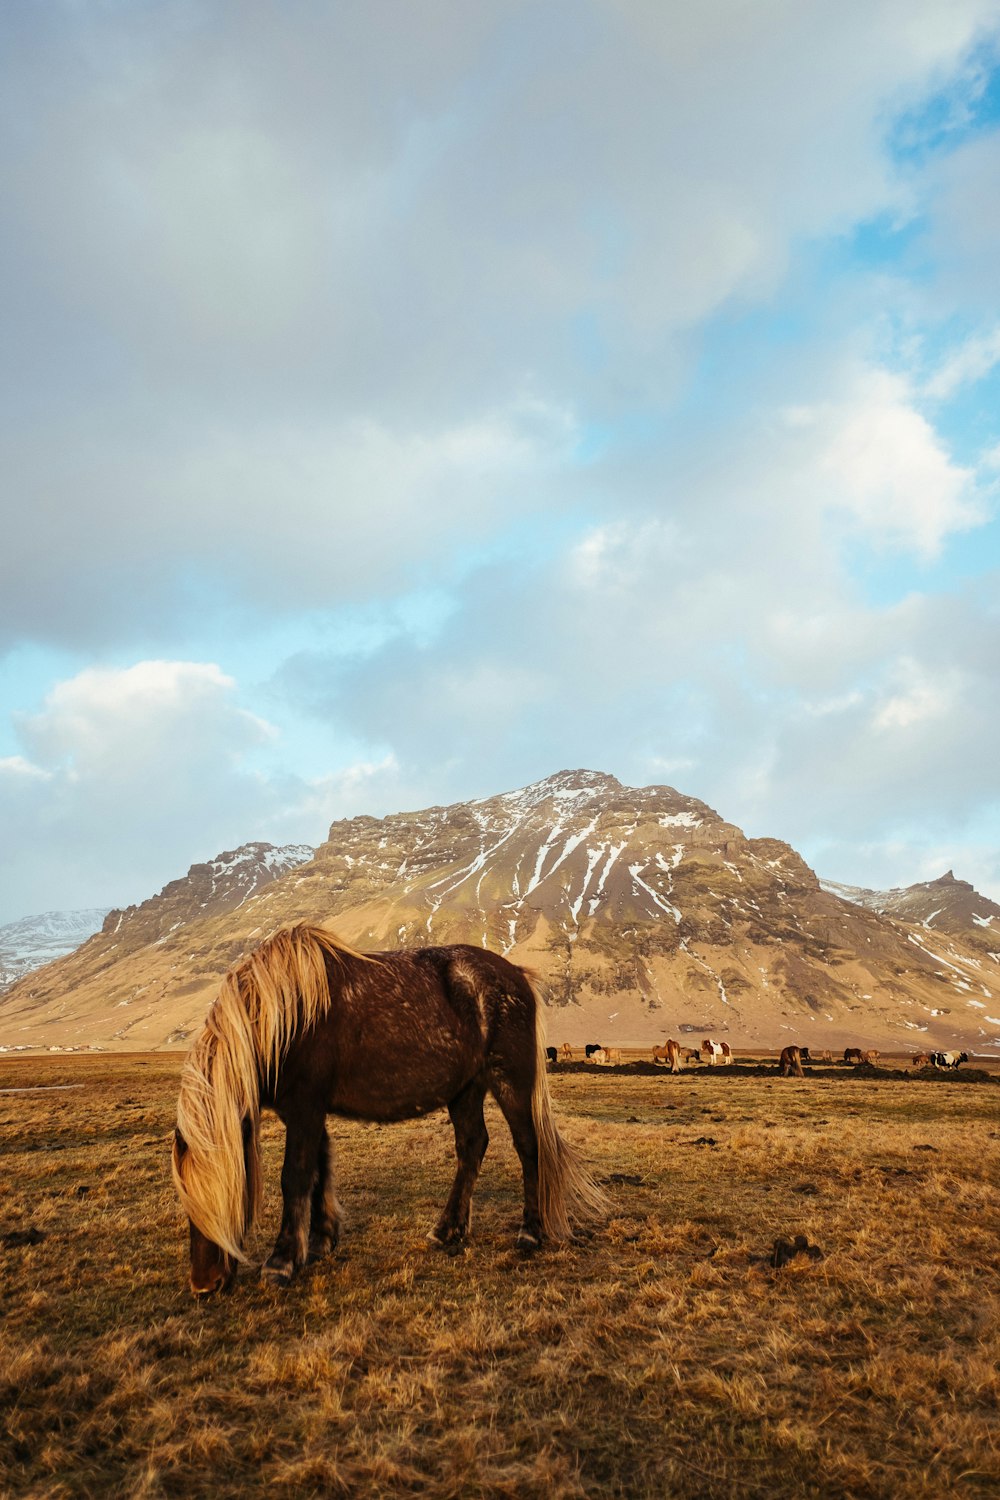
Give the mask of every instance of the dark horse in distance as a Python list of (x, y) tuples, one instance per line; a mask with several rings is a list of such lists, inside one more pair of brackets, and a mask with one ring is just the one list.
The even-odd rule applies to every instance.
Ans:
[(273, 1108), (286, 1127), (280, 1232), (261, 1274), (285, 1285), (308, 1260), (328, 1253), (338, 1242), (342, 1213), (333, 1188), (326, 1115), (382, 1122), (401, 1121), (447, 1106), (453, 1124), (458, 1165), (449, 1197), (431, 1238), (442, 1245), (460, 1245), (469, 1230), (473, 1187), (489, 1141), (482, 1111), (487, 1091), (493, 1095), (509, 1126), (522, 1168), (525, 1205), (517, 1243), (524, 1248), (571, 1237), (573, 1223), (595, 1218), (607, 1207), (604, 1196), (556, 1127), (549, 1098), (541, 1004), (524, 970), (488, 950), (462, 945), (373, 954), (357, 953), (323, 928), (301, 923), (278, 931), (229, 971), (182, 1071), (172, 1162), (174, 1181), (190, 1224), (191, 1290), (200, 1297), (230, 1285), (258, 1212), (261, 1182), (260, 1109)]

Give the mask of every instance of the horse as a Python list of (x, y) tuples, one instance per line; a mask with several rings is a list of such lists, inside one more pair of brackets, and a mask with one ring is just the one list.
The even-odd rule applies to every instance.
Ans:
[(878, 1050), (873, 1049), (861, 1053), (860, 1063), (871, 1066), (877, 1066), (881, 1055)]
[(706, 1055), (711, 1065), (716, 1065), (720, 1057), (725, 1061), (731, 1061), (731, 1050), (728, 1043), (721, 1043), (706, 1039), (701, 1043), (701, 1052)]
[(562, 1057), (564, 1061), (572, 1061), (573, 1057), (573, 1048), (568, 1042), (564, 1042), (560, 1050)]
[(843, 1060), (845, 1064), (860, 1064), (862, 1060), (862, 1054), (859, 1048), (846, 1048), (844, 1052)]
[(946, 1068), (957, 1069), (962, 1062), (968, 1062), (969, 1058), (966, 1052), (945, 1051), (933, 1053), (931, 1059), (935, 1068)]
[(669, 1064), (671, 1073), (677, 1073), (681, 1072), (680, 1065), (681, 1048), (679, 1042), (669, 1038), (664, 1045), (654, 1047), (651, 1052), (654, 1063), (662, 1061)]
[(795, 1076), (804, 1077), (800, 1047), (793, 1045), (788, 1045), (781, 1050), (779, 1061), (780, 1076), (786, 1077)]
[(595, 1043), (585, 1045), (585, 1059), (590, 1060), (595, 1053), (605, 1051), (603, 1044)]
[(586, 1061), (595, 1064), (606, 1064), (609, 1060), (608, 1050), (600, 1046), (588, 1047), (586, 1055)]
[(308, 1261), (329, 1253), (338, 1242), (343, 1215), (333, 1187), (326, 1115), (391, 1123), (447, 1107), (453, 1125), (458, 1166), (448, 1200), (430, 1239), (442, 1247), (460, 1247), (469, 1232), (472, 1190), (489, 1142), (482, 1111), (486, 1093), (493, 1095), (510, 1129), (523, 1173), (523, 1212), (516, 1244), (525, 1251), (572, 1237), (573, 1227), (605, 1214), (608, 1202), (576, 1152), (557, 1131), (548, 1089), (542, 1004), (525, 971), (488, 950), (460, 944), (363, 955), (322, 928), (302, 921), (278, 931), (230, 969), (182, 1070), (172, 1154), (173, 1179), (190, 1227), (190, 1288), (199, 1298), (231, 1286), (258, 1214), (261, 1187), (260, 1110), (270, 1107), (285, 1124), (281, 1227), (261, 1274), (277, 1286), (286, 1286)]
[(702, 1060), (700, 1050), (691, 1048), (681, 1048), (681, 1060), (686, 1063), (700, 1064)]
[(548, 1045), (545, 1049), (545, 1053), (547, 1061), (550, 1065), (554, 1065), (558, 1060), (557, 1048)]
[(926, 1053), (917, 1054), (910, 1058), (908, 1066), (915, 1069), (921, 1069), (931, 1065), (932, 1061), (932, 1054)]

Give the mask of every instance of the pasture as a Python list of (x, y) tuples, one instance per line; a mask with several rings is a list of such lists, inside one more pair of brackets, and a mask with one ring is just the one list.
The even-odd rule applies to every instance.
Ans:
[[(454, 1257), (426, 1244), (453, 1175), (453, 1136), (445, 1114), (387, 1127), (330, 1121), (348, 1230), (336, 1254), (279, 1292), (244, 1271), (230, 1295), (196, 1304), (187, 1291), (187, 1244), (167, 1164), (181, 1059), (179, 1055), (0, 1059), (0, 1090), (46, 1087), (46, 1092), (0, 1093), (0, 1494), (7, 1496), (425, 1496), (430, 1497), (987, 1496), (1000, 1486), (1000, 1087), (990, 1083), (825, 1069), (801, 1080), (758, 1069), (660, 1073), (557, 1067), (550, 1084), (562, 1127), (594, 1163), (615, 1203), (612, 1219), (589, 1241), (525, 1257), (512, 1247), (521, 1209), (520, 1175), (508, 1131), (489, 1105), (490, 1146), (476, 1192), (472, 1245)], [(255, 1250), (264, 1255), (274, 1237), (282, 1130), (273, 1119), (264, 1124), (267, 1213)], [(771, 1265), (774, 1242), (799, 1235), (822, 1253)]]

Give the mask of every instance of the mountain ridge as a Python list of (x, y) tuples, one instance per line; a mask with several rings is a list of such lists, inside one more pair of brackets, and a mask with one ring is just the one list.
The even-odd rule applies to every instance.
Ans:
[[(337, 820), (315, 853), (226, 911), (202, 911), (193, 904), (194, 884), (165, 886), (158, 909), (131, 908), (75, 954), (23, 981), (0, 1002), (0, 1042), (45, 1044), (137, 1046), (178, 1045), (200, 1022), (226, 967), (274, 927), (299, 917), (326, 923), (362, 949), (467, 941), (495, 948), (539, 973), (547, 996), (550, 1034), (558, 1042), (600, 1039), (616, 1045), (651, 1045), (665, 1034), (725, 1034), (734, 1046), (771, 1047), (793, 1039), (814, 1046), (877, 1045), (884, 1050), (960, 1044), (967, 1050), (1000, 1047), (1000, 961), (982, 941), (920, 927), (839, 896), (786, 842), (749, 838), (704, 803), (666, 786), (630, 788), (603, 772), (562, 771), (516, 791), (420, 811)], [(188, 920), (176, 917), (185, 900)]]

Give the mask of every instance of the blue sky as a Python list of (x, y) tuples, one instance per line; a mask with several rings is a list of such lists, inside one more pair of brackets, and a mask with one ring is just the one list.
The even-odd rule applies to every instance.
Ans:
[(664, 781), (705, 800), (750, 833), (786, 838), (826, 877), (881, 887), (957, 872), (1000, 900), (998, 489), (1000, 474), (1000, 5), (979, 0), (883, 0), (837, 7), (800, 0), (676, 7), (640, 0), (428, 4), (106, 3), (11, 3), (0, 12), (0, 417), (5, 545), (0, 554), (0, 923), (43, 910), (140, 901), (196, 861), (251, 838), (319, 843), (333, 819), (490, 795), (565, 767), (592, 766), (636, 785)]

